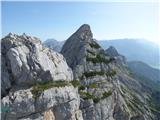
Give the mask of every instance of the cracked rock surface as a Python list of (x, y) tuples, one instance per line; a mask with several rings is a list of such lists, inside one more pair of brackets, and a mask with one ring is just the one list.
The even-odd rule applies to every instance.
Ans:
[[(2, 95), (1, 106), (3, 111), (2, 112), (2, 120), (18, 120), (16, 119), (25, 120), (45, 120), (43, 119), (50, 120), (82, 120), (81, 110), (79, 109), (80, 103), (79, 95), (77, 89), (68, 83), (73, 80), (73, 76), (72, 71), (68, 66), (66, 62), (64, 57), (60, 54), (56, 52), (44, 47), (39, 39), (35, 37), (31, 37), (24, 34), (20, 36), (11, 33), (1, 40), (2, 50), (2, 89), (1, 87)], [(54, 87), (48, 86), (52, 84), (57, 81), (61, 81), (61, 83), (56, 83)], [(63, 81), (70, 85), (58, 86), (63, 83)], [(42, 87), (40, 89), (37, 84)], [(37, 90), (37, 93), (32, 91)], [(49, 82), (51, 84), (45, 84)]]

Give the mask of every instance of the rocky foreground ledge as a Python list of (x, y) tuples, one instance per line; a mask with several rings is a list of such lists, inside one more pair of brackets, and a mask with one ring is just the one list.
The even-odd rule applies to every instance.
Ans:
[(24, 35), (19, 36), (11, 33), (4, 38), (3, 38), (1, 42), (2, 48), (2, 89), (1, 87), (2, 94), (2, 98), (1, 102), (2, 106), (2, 119), (5, 120), (30, 119), (45, 120), (43, 119), (52, 120), (82, 120), (82, 115), (79, 109), (80, 101), (78, 91), (76, 87), (75, 89), (72, 85), (73, 76), (72, 71), (68, 66), (66, 62), (64, 57), (60, 54), (49, 49), (44, 47), (39, 39), (35, 37), (31, 37), (24, 34)]

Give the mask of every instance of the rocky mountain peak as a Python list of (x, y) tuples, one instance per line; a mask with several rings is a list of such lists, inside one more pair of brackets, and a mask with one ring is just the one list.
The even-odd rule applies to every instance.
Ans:
[(85, 24), (81, 26), (75, 33), (71, 35), (72, 36), (68, 38), (62, 48), (61, 52), (67, 60), (68, 65), (72, 68), (73, 68), (78, 64), (84, 61), (85, 55), (86, 57), (86, 52), (85, 52), (87, 48), (97, 46), (99, 47), (93, 38), (93, 36), (89, 25)]
[(119, 54), (115, 47), (111, 46), (109, 48), (105, 50), (106, 54), (107, 54), (112, 57), (119, 56)]
[(83, 25), (78, 29), (76, 33), (81, 39), (89, 42), (91, 39), (92, 41), (93, 35), (89, 25), (85, 24)]
[(2, 120), (21, 120), (19, 119), (28, 120), (48, 120), (46, 119), (55, 120), (53, 119), (60, 120), (82, 120), (81, 113), (79, 109), (79, 96), (77, 90), (72, 85), (73, 76), (72, 71), (68, 66), (66, 62), (64, 57), (60, 54), (56, 52), (49, 49), (42, 45), (40, 39), (26, 35), (26, 34), (21, 35), (11, 34), (11, 33), (5, 37), (1, 40), (2, 52), (1, 59), (2, 57), (1, 65), (2, 71), (1, 84), (2, 82), (1, 93), (1, 105), (2, 109), (8, 108), (9, 112), (6, 111), (2, 112), (1, 117)]
[(83, 25), (79, 27), (79, 28), (70, 38), (70, 39), (75, 37), (75, 36), (79, 38), (80, 39), (75, 39), (78, 40), (89, 42), (91, 39), (92, 41), (93, 36), (90, 26), (87, 24), (83, 24)]
[(90, 26), (88, 24), (84, 24), (81, 26), (80, 27), (76, 32), (76, 34), (82, 37), (82, 40), (83, 38), (82, 34), (86, 36), (88, 36), (93, 37)]
[[(74, 80), (78, 80), (80, 83), (79, 93), (81, 98), (81, 105), (80, 107), (82, 111), (84, 120), (105, 120), (107, 115), (109, 120), (113, 119), (118, 120), (126, 120), (140, 118), (139, 120), (144, 118), (144, 115), (147, 119), (151, 119), (148, 113), (142, 115), (141, 112), (136, 111), (142, 111), (146, 112), (148, 108), (142, 107), (144, 108), (137, 108), (131, 104), (134, 104), (134, 97), (139, 102), (135, 104), (141, 105), (139, 103), (145, 104), (145, 101), (140, 93), (141, 89), (141, 85), (137, 82), (128, 74), (128, 70), (126, 68), (125, 57), (119, 54), (116, 49), (112, 46), (105, 51), (99, 45), (93, 38), (89, 25), (82, 25), (66, 42), (63, 47), (61, 52), (64, 56), (69, 66), (72, 68), (73, 72)], [(90, 114), (84, 114), (88, 112)]]
[[(44, 82), (60, 80), (72, 80), (72, 72), (71, 70), (66, 63), (66, 62), (63, 56), (56, 52), (52, 51), (49, 49), (44, 47), (41, 42), (38, 38), (25, 35), (25, 34), (21, 35), (11, 34), (11, 33), (4, 38), (3, 38), (1, 42), (2, 52), (2, 65), (6, 69), (2, 72), (7, 75), (3, 76), (2, 77), (2, 81), (5, 80), (4, 83), (8, 84), (12, 82), (16, 84), (17, 85), (32, 85), (37, 83)], [(5, 91), (5, 87), (3, 91)], [(62, 68), (63, 65), (63, 70)]]

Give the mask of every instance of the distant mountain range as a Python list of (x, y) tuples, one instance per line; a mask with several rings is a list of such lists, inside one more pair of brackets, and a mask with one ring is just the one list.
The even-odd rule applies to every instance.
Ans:
[(110, 46), (114, 46), (119, 52), (120, 53), (126, 57), (128, 61), (142, 61), (148, 64), (153, 67), (158, 68), (160, 68), (160, 47), (154, 43), (151, 42), (146, 40), (134, 39), (118, 39), (114, 40), (104, 40), (98, 41), (99, 44), (105, 49), (106, 49)]
[(65, 42), (66, 41), (60, 41), (53, 39), (46, 39), (48, 40), (44, 41), (44, 45), (56, 51), (60, 52), (60, 51), (62, 47)]
[[(160, 70), (160, 47), (157, 45), (149, 41), (138, 39), (118, 39), (114, 40), (102, 40), (96, 41), (105, 49), (109, 48), (110, 46), (114, 46), (119, 52), (120, 54), (124, 55), (127, 59), (129, 61), (141, 61), (146, 63), (151, 66), (155, 68), (159, 68)], [(58, 41), (54, 39), (49, 39), (44, 42), (45, 45), (54, 50), (60, 52), (61, 49), (65, 42), (66, 41)]]

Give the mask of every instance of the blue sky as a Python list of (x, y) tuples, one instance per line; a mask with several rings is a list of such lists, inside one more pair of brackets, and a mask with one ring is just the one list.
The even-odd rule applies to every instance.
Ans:
[(2, 2), (2, 35), (4, 36), (10, 32), (20, 34), (25, 33), (31, 35), (36, 36), (43, 40), (50, 38), (54, 38), (58, 40), (65, 40), (83, 24), (86, 23), (90, 25), (93, 33), (94, 37), (99, 40), (104, 39), (131, 38), (140, 38), (147, 39), (156, 43), (158, 43), (158, 3), (138, 3), (129, 2), (131, 3), (123, 2), (106, 2), (101, 3), (95, 2)]

